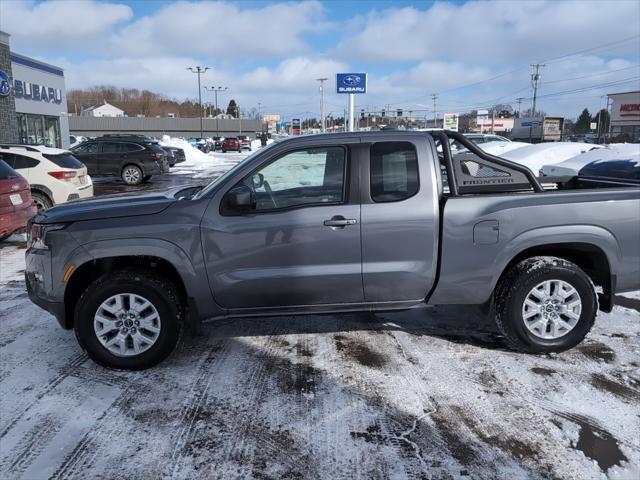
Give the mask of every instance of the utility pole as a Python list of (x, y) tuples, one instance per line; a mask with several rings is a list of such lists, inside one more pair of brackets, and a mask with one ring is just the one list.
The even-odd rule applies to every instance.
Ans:
[(200, 131), (200, 138), (203, 138), (203, 112), (201, 88), (201, 75), (209, 69), (209, 67), (195, 66), (197, 67), (187, 67), (192, 73), (196, 73), (198, 78), (198, 83), (199, 105)]
[(518, 97), (516, 100), (518, 104), (518, 118), (520, 117), (521, 113), (521, 104), (524, 99), (524, 97)]
[(434, 122), (433, 127), (436, 128), (437, 128), (437, 116), (436, 103), (438, 96), (436, 93), (432, 94), (431, 95), (433, 101), (434, 117)]
[(319, 92), (320, 90), (320, 112), (321, 128), (322, 132), (326, 132), (326, 125), (324, 111), (324, 82), (328, 80), (328, 78), (322, 77), (324, 78), (319, 78), (315, 80), (320, 82)]
[(546, 66), (544, 64), (531, 64), (531, 67), (535, 69), (535, 73), (532, 73), (531, 78), (533, 89), (532, 114), (531, 116), (535, 118), (536, 114), (536, 108), (537, 92), (540, 79), (539, 69)]
[(228, 90), (228, 87), (224, 87), (220, 86), (216, 87), (212, 86), (210, 87), (204, 86), (205, 90), (214, 92), (215, 99), (216, 121), (216, 135), (219, 136), (218, 119), (218, 92)]

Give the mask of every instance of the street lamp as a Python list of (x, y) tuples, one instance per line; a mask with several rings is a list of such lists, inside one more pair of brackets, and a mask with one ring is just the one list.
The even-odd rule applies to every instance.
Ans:
[(201, 85), (201, 81), (200, 76), (205, 72), (211, 68), (208, 67), (195, 66), (197, 67), (187, 67), (192, 73), (196, 73), (198, 77), (198, 82), (199, 104), (200, 130), (200, 138), (203, 138), (203, 118), (202, 104)]
[(216, 135), (219, 136), (218, 121), (218, 92), (223, 91), (227, 91), (229, 87), (225, 87), (219, 86), (217, 87), (213, 86), (209, 87), (205, 86), (205, 90), (214, 92), (215, 98), (216, 120)]

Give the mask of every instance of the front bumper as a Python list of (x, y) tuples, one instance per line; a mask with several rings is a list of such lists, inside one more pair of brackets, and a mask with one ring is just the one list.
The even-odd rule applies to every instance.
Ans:
[(26, 252), (25, 258), (26, 262), (25, 269), (25, 281), (28, 295), (31, 301), (48, 312), (54, 315), (61, 326), (66, 329), (73, 327), (67, 323), (64, 302), (53, 296), (53, 288), (51, 266), (51, 258), (49, 250), (41, 250), (30, 248)]
[(72, 328), (72, 325), (69, 325), (66, 318), (65, 306), (63, 302), (57, 302), (50, 299), (45, 296), (41, 286), (42, 282), (37, 279), (33, 273), (25, 271), (25, 280), (27, 288), (27, 292), (29, 297), (32, 302), (41, 308), (54, 315), (61, 327), (68, 330)]

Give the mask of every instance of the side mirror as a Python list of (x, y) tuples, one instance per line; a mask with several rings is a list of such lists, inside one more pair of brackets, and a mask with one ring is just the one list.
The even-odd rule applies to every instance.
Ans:
[(224, 195), (224, 203), (229, 210), (239, 212), (249, 211), (256, 207), (256, 200), (254, 190), (244, 184), (233, 188)]
[(252, 175), (252, 181), (254, 190), (256, 190), (260, 188), (264, 185), (264, 175), (260, 173), (259, 173)]

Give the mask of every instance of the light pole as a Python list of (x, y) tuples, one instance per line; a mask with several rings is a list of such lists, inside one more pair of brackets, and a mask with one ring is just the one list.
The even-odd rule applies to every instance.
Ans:
[(326, 130), (325, 118), (324, 113), (324, 82), (328, 80), (328, 78), (317, 78), (319, 79), (315, 79), (320, 82), (320, 88), (319, 86), (320, 96), (320, 108), (321, 128), (322, 132), (325, 132)]
[(207, 67), (195, 66), (197, 67), (187, 67), (192, 73), (196, 73), (198, 77), (198, 82), (199, 104), (200, 131), (200, 138), (203, 138), (203, 114), (201, 88), (201, 75), (205, 72), (211, 68)]
[(218, 121), (218, 92), (221, 91), (227, 91), (229, 87), (225, 87), (219, 86), (217, 87), (213, 86), (209, 87), (205, 86), (204, 88), (206, 91), (210, 91), (214, 92), (215, 99), (216, 119), (216, 136), (219, 136)]

